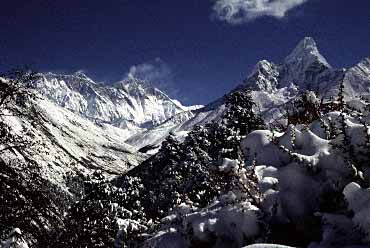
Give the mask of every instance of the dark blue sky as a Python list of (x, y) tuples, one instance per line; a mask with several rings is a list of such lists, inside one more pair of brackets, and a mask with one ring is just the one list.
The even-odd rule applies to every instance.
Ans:
[(281, 61), (304, 36), (312, 36), (317, 42), (322, 53), (334, 67), (343, 67), (353, 65), (361, 59), (370, 55), (370, 0), (310, 0), (288, 12), (284, 18), (280, 19), (266, 16), (240, 25), (234, 25), (210, 18), (215, 0), (79, 0), (3, 0), (1, 4), (0, 27), (0, 70), (27, 65), (39, 71), (51, 71), (71, 73), (80, 69), (85, 70), (89, 76), (98, 81), (112, 82), (124, 78), (131, 66), (151, 62), (158, 58), (171, 72), (170, 87), (178, 89), (177, 97), (188, 104), (206, 103), (222, 95), (237, 85), (250, 71), (258, 60), (265, 58), (275, 62)]

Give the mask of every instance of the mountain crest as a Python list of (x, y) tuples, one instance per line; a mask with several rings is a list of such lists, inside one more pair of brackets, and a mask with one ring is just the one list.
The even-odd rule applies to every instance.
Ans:
[(298, 62), (303, 63), (307, 67), (312, 64), (316, 62), (320, 62), (319, 63), (324, 65), (329, 68), (331, 67), (329, 63), (327, 61), (324, 56), (322, 56), (315, 41), (312, 37), (304, 37), (306, 38), (302, 39), (289, 55), (285, 58), (284, 62), (287, 64), (300, 63)]
[(188, 107), (184, 106), (178, 101), (172, 99), (163, 92), (153, 86), (150, 82), (134, 78), (128, 78), (113, 85), (98, 84), (81, 72), (78, 72), (71, 75), (65, 75), (49, 73), (42, 75), (42, 79), (35, 85), (35, 89), (44, 96), (58, 105), (63, 107), (71, 111), (96, 122), (110, 124), (117, 127), (122, 127), (131, 126), (135, 129), (132, 133), (138, 132), (140, 128), (151, 128), (182, 112), (186, 111), (193, 110), (194, 106)]
[(272, 63), (266, 60), (260, 60), (255, 66), (252, 72), (247, 79), (245, 83), (247, 87), (259, 90), (262, 90), (271, 93), (276, 90), (277, 85), (278, 83), (277, 79), (279, 75), (279, 73), (276, 66)]
[(124, 89), (140, 89), (155, 88), (150, 82), (134, 77), (130, 76), (122, 80), (115, 84), (116, 87)]

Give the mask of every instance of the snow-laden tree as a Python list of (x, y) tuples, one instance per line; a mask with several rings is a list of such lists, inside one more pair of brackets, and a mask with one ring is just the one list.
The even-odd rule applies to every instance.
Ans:
[[(128, 191), (127, 198), (121, 203), (128, 209), (134, 209), (132, 204), (136, 204), (135, 209), (139, 210), (147, 220), (151, 220), (158, 226), (161, 219), (180, 204), (184, 203), (197, 208), (205, 208), (220, 196), (237, 189), (249, 192), (249, 201), (256, 205), (260, 197), (255, 181), (253, 170), (246, 173), (236, 174), (223, 171), (222, 162), (226, 159), (234, 159), (243, 163), (243, 158), (240, 148), (240, 139), (251, 131), (263, 126), (263, 122), (253, 109), (254, 105), (250, 92), (235, 92), (227, 98), (225, 115), (220, 122), (214, 122), (201, 126), (195, 126), (181, 144), (172, 134), (164, 141), (158, 153), (117, 180), (117, 186), (123, 189), (129, 188), (135, 193), (131, 196)], [(140, 183), (135, 185), (128, 183), (134, 179)], [(250, 183), (239, 184), (241, 178)]]
[[(249, 168), (253, 168), (252, 173), (243, 177), (243, 173), (229, 174), (235, 163), (226, 159), (217, 168), (222, 171), (228, 180), (223, 180), (221, 176), (217, 182), (223, 182), (216, 201), (200, 206), (191, 201), (180, 201), (162, 222), (161, 229), (145, 242), (148, 247), (164, 247), (168, 246), (181, 247), (239, 247), (255, 242), (272, 242), (301, 247), (338, 247), (342, 245), (361, 247), (368, 247), (368, 228), (370, 222), (366, 216), (369, 212), (370, 203), (367, 189), (361, 189), (360, 184), (347, 184), (353, 181), (360, 182), (369, 181), (369, 167), (365, 160), (368, 149), (368, 118), (361, 120), (362, 113), (348, 111), (346, 102), (340, 112), (322, 111), (315, 95), (307, 95), (296, 99), (298, 110), (297, 125), (290, 125), (284, 133), (278, 133), (273, 130), (264, 130), (253, 132), (243, 141), (243, 152), (246, 157)], [(212, 151), (219, 143), (206, 142), (212, 135), (203, 127), (197, 127), (195, 133), (190, 134), (191, 139), (189, 145), (201, 147), (202, 151)], [(255, 189), (245, 201), (258, 208), (247, 208), (238, 201), (241, 192), (247, 193)], [(246, 191), (239, 190), (244, 181)], [(235, 210), (244, 213), (244, 217), (236, 214)], [(259, 189), (263, 192), (258, 202)], [(215, 162), (214, 158), (208, 156), (209, 161)], [(249, 218), (257, 213), (258, 218)], [(257, 227), (258, 233), (252, 233)], [(256, 172), (258, 179), (253, 179)], [(246, 181), (240, 180), (247, 177)]]
[(119, 214), (119, 210), (113, 201), (114, 188), (104, 176), (100, 170), (97, 170), (85, 180), (83, 197), (71, 206), (67, 213), (65, 226), (61, 232), (61, 234), (56, 243), (56, 246), (61, 247), (113, 247), (116, 235), (118, 231), (118, 226), (117, 222)]
[(320, 110), (321, 105), (320, 101), (316, 95), (313, 91), (305, 91), (298, 96), (293, 100), (287, 104), (286, 108), (287, 114), (288, 124), (308, 124), (315, 120), (319, 119), (321, 114), (321, 108)]
[(208, 204), (204, 206), (196, 206), (192, 201), (186, 200), (178, 203), (161, 222), (160, 228), (143, 243), (145, 247), (159, 248), (160, 247), (241, 247), (244, 245), (256, 242), (263, 234), (266, 231), (262, 222), (263, 215), (258, 207), (262, 199), (258, 187), (257, 179), (252, 171), (245, 167), (243, 161), (227, 159), (223, 159), (217, 167), (219, 175), (228, 179), (228, 183), (222, 187), (221, 193)]
[(29, 248), (28, 244), (22, 236), (23, 236), (21, 230), (18, 228), (14, 228), (8, 236), (8, 239), (0, 243), (0, 247), (5, 248)]
[(244, 136), (254, 130), (262, 128), (264, 126), (264, 122), (261, 118), (255, 111), (256, 104), (253, 100), (252, 95), (250, 90), (242, 90), (233, 92), (225, 97), (226, 111), (223, 118), (225, 123), (227, 127), (235, 131), (239, 136)]
[(368, 103), (360, 99), (351, 99), (350, 103), (341, 99), (340, 104), (327, 102), (325, 106), (332, 106), (336, 108), (327, 108), (313, 119), (307, 114), (308, 119), (302, 119), (293, 125), (289, 125), (285, 131), (280, 133), (273, 130), (262, 130), (250, 133), (242, 142), (244, 152), (247, 157), (253, 156), (260, 183), (260, 187), (264, 195), (262, 207), (266, 213), (270, 232), (267, 236), (267, 241), (301, 247), (369, 247), (368, 227), (370, 222), (367, 216), (370, 210), (369, 186), (370, 178), (368, 159), (369, 151), (369, 120)]

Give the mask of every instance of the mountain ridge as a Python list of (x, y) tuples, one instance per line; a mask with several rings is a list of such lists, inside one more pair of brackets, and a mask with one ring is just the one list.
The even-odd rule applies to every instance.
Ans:
[(84, 74), (80, 73), (71, 75), (67, 75), (50, 73), (41, 74), (41, 79), (33, 86), (37, 91), (57, 104), (85, 117), (99, 122), (108, 123), (117, 126), (129, 128), (133, 125), (139, 128), (145, 128), (157, 125), (178, 113), (192, 109), (196, 109), (198, 107), (192, 107), (188, 108), (184, 106), (178, 101), (174, 100), (158, 89), (149, 85), (147, 82), (134, 78), (127, 79), (119, 82), (113, 85), (108, 85), (98, 84)]
[[(316, 221), (319, 213), (336, 221), (332, 214), (337, 215), (341, 227), (350, 232), (345, 233), (350, 240), (356, 223), (369, 227), (369, 221), (356, 221), (369, 214), (369, 209), (354, 209), (354, 217), (343, 201), (357, 195), (362, 186), (350, 182), (366, 183), (370, 177), (368, 165), (369, 121), (370, 59), (366, 58), (348, 69), (333, 69), (320, 53), (313, 38), (305, 38), (279, 65), (263, 59), (257, 63), (251, 74), (235, 89), (204, 107), (187, 107), (145, 82), (134, 78), (118, 82), (113, 87), (96, 83), (81, 71), (71, 75), (45, 73), (26, 91), (36, 95), (21, 101), (16, 96), (9, 101), (8, 108), (0, 108), (1, 133), (20, 138), (32, 144), (23, 148), (13, 147), (1, 155), (0, 163), (9, 169), (17, 167), (17, 160), (36, 160), (38, 177), (45, 181), (49, 191), (57, 196), (61, 203), (53, 206), (64, 225), (56, 228), (57, 241), (64, 240), (62, 246), (86, 234), (87, 242), (91, 242), (91, 234), (109, 232), (109, 243), (116, 239), (125, 242), (139, 232), (145, 235), (144, 239), (155, 247), (171, 245), (196, 237), (194, 245), (213, 244), (218, 235), (222, 242), (234, 241), (247, 242), (245, 234), (251, 227), (256, 230), (250, 237), (250, 243), (258, 233), (278, 243), (291, 239), (290, 235), (283, 235), (277, 241), (270, 234), (270, 230), (280, 236), (281, 232), (299, 234), (290, 244), (303, 248), (310, 242), (322, 240), (323, 248), (342, 237), (341, 228), (335, 236), (326, 235), (331, 229)], [(12, 176), (5, 175), (5, 186), (14, 202), (30, 194), (19, 194), (6, 184), (9, 180), (13, 188), (22, 190), (35, 183), (23, 184), (28, 171), (19, 169), (20, 178), (14, 184)], [(261, 216), (271, 224), (270, 229), (261, 228)], [(2, 88), (12, 81), (0, 78)], [(312, 239), (305, 234), (311, 230), (317, 230)], [(230, 237), (230, 226), (238, 228)], [(48, 233), (49, 226), (45, 225), (39, 228)], [(22, 230), (29, 227), (28, 223), (21, 223)], [(243, 216), (249, 219), (244, 224), (240, 222)], [(14, 227), (11, 217), (6, 225)], [(367, 192), (365, 196), (361, 193), (361, 198), (370, 199)], [(26, 233), (35, 234), (33, 230), (25, 229)], [(72, 203), (69, 207), (64, 199), (69, 199)], [(338, 188), (338, 177), (343, 189)], [(5, 140), (2, 145), (13, 142)], [(152, 226), (163, 228), (151, 230)], [(287, 107), (294, 108), (293, 114)], [(15, 115), (7, 115), (14, 110)], [(106, 222), (113, 226), (107, 228)]]
[[(319, 51), (317, 44), (312, 37), (304, 37), (284, 60), (280, 63), (276, 64), (265, 59), (258, 62), (252, 71), (243, 82), (226, 95), (236, 91), (248, 89), (252, 90), (252, 96), (257, 105), (256, 108), (260, 113), (267, 123), (275, 122), (276, 119), (283, 119), (285, 109), (285, 104), (303, 91), (310, 90), (318, 93), (321, 98), (325, 99), (329, 99), (338, 95), (339, 87), (342, 82), (345, 86), (345, 97), (356, 97), (370, 92), (370, 60), (365, 58), (362, 61), (346, 70), (333, 68)], [(171, 132), (178, 133), (181, 137), (185, 132), (190, 130), (193, 125), (200, 124), (217, 120), (223, 114), (224, 104), (224, 97), (220, 97), (194, 112), (194, 117), (181, 123), (171, 126)], [(145, 132), (145, 137), (155, 137), (157, 132), (165, 127), (159, 126)], [(136, 136), (135, 143), (148, 144), (146, 140)], [(288, 63), (298, 63), (298, 66), (293, 66)]]
[[(125, 141), (134, 145), (139, 149), (147, 145), (159, 144), (171, 132), (178, 133), (180, 138), (195, 125), (217, 120), (222, 113), (224, 102), (223, 96), (204, 106), (185, 107), (178, 101), (171, 98), (162, 91), (151, 86), (150, 82), (133, 78), (127, 78), (111, 85), (105, 85), (96, 83), (85, 74), (80, 71), (70, 75), (61, 75), (50, 73), (43, 74), (43, 78), (35, 88), (43, 95), (53, 102), (95, 122), (110, 125), (128, 130)], [(370, 60), (365, 58), (357, 64), (347, 69), (337, 69), (332, 67), (320, 52), (317, 44), (312, 37), (304, 37), (281, 62), (276, 64), (265, 59), (257, 62), (254, 68), (244, 81), (231, 91), (251, 89), (258, 109), (268, 123), (273, 119), (282, 118), (284, 104), (301, 92), (307, 90), (316, 91), (323, 99), (329, 99), (337, 95), (340, 83), (344, 83), (346, 94), (351, 97), (357, 96), (370, 91)]]

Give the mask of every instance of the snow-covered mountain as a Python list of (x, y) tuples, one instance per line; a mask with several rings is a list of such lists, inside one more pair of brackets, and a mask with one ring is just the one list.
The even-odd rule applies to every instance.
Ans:
[[(70, 75), (65, 75), (50, 73), (43, 74), (35, 87), (41, 94), (58, 105), (102, 125), (111, 125), (125, 130), (124, 141), (138, 148), (150, 145), (158, 145), (171, 132), (183, 137), (195, 124), (203, 124), (219, 118), (223, 111), (223, 97), (203, 107), (201, 106), (184, 107), (179, 101), (172, 99), (161, 91), (153, 87), (147, 82), (132, 77), (112, 85), (98, 84), (81, 72)], [(340, 83), (344, 82), (346, 95), (352, 97), (370, 92), (370, 59), (365, 59), (358, 64), (348, 69), (336, 69), (332, 67), (321, 53), (314, 39), (310, 37), (305, 37), (282, 62), (276, 64), (267, 60), (260, 60), (249, 75), (235, 90), (247, 88), (252, 89), (257, 108), (267, 122), (281, 118), (284, 106), (289, 101), (301, 91), (310, 90), (314, 91), (326, 99), (337, 95)]]
[[(313, 90), (319, 87), (320, 92), (326, 92), (327, 85), (336, 82), (332, 88), (336, 88), (343, 76), (342, 70), (337, 71), (333, 69), (319, 52), (318, 48), (313, 38), (305, 37), (297, 46), (280, 64), (275, 64), (266, 60), (262, 60), (258, 62), (252, 71), (242, 84), (241, 84), (232, 91), (248, 88), (253, 90), (252, 93), (254, 99), (257, 104), (257, 108), (267, 122), (278, 119), (282, 117), (282, 109), (284, 105), (301, 91), (306, 90)], [(163, 139), (164, 134), (168, 134), (170, 131), (180, 136), (184, 134), (196, 124), (202, 124), (218, 119), (222, 115), (224, 108), (224, 99), (220, 98), (202, 108), (192, 112), (194, 117), (178, 122), (167, 122), (130, 138), (128, 142), (138, 147), (153, 144), (150, 142), (160, 143)]]
[[(258, 62), (248, 77), (228, 95), (239, 90), (249, 89), (260, 113), (266, 123), (285, 121), (283, 114), (287, 103), (299, 100), (298, 93), (308, 90), (315, 91), (324, 101), (338, 94), (339, 86), (343, 84), (347, 104), (338, 111), (334, 108), (339, 101), (321, 104), (319, 97), (312, 101), (317, 108), (309, 115), (317, 118), (308, 122), (298, 122), (280, 129), (273, 126), (247, 134), (240, 145), (238, 123), (243, 123), (234, 115), (225, 121), (236, 126), (219, 122), (205, 127), (193, 128), (225, 117), (225, 99), (220, 98), (205, 106), (184, 106), (147, 82), (132, 78), (110, 85), (96, 83), (80, 71), (70, 76), (52, 73), (39, 74), (40, 78), (31, 85), (37, 98), (12, 98), (9, 104), (12, 108), (0, 108), (1, 150), (9, 144), (10, 148), (1, 153), (0, 164), (9, 166), (0, 175), (3, 181), (0, 185), (16, 208), (7, 208), (7, 212), (19, 214), (17, 202), (24, 202), (40, 211), (44, 209), (25, 189), (35, 183), (20, 166), (28, 166), (27, 159), (32, 158), (37, 163), (37, 176), (46, 182), (48, 197), (58, 199), (58, 203), (50, 205), (62, 223), (57, 225), (39, 225), (36, 221), (50, 218), (42, 214), (33, 218), (31, 224), (10, 218), (6, 224), (13, 228), (20, 223), (26, 234), (35, 234), (33, 226), (45, 231), (52, 227), (68, 236), (57, 235), (59, 240), (70, 241), (75, 235), (72, 230), (81, 230), (79, 226), (99, 228), (88, 232), (87, 238), (90, 243), (92, 233), (100, 234), (112, 228), (114, 237), (123, 242), (141, 232), (149, 247), (177, 246), (184, 247), (211, 244), (216, 237), (221, 247), (226, 247), (229, 241), (238, 247), (247, 242), (264, 241), (260, 237), (297, 246), (312, 243), (314, 247), (335, 247), (343, 242), (340, 237), (351, 245), (363, 238), (368, 245), (369, 235), (365, 232), (353, 235), (354, 228), (368, 231), (369, 191), (361, 188), (369, 187), (370, 170), (368, 166), (370, 118), (369, 107), (370, 80), (370, 58), (365, 59), (349, 69), (334, 69), (320, 53), (316, 41), (306, 36), (280, 64), (264, 60)], [(171, 136), (164, 142), (161, 150), (149, 159), (148, 154), (156, 152), (162, 142), (170, 133), (180, 138), (187, 137), (183, 143)], [(300, 235), (288, 242), (281, 231)], [(115, 228), (106, 226), (95, 227), (103, 219), (114, 224)], [(272, 230), (262, 228), (260, 217), (266, 218)], [(65, 198), (75, 202), (70, 209), (65, 209)], [(113, 222), (118, 215), (101, 218), (110, 212), (120, 215), (117, 223)], [(90, 192), (76, 202), (83, 189)], [(25, 140), (28, 146), (11, 146)], [(6, 86), (7, 79), (0, 78), (0, 86)], [(249, 110), (248, 120), (252, 119), (250, 107), (237, 107)], [(317, 230), (312, 237), (305, 235), (312, 229)], [(21, 232), (16, 228), (14, 233), (20, 236)], [(235, 106), (244, 101), (234, 100)], [(366, 203), (356, 204), (357, 198)], [(19, 108), (19, 112), (12, 113), (13, 108)], [(325, 222), (320, 223), (315, 220), (319, 217)], [(152, 224), (161, 228), (151, 230)], [(325, 109), (326, 104), (332, 106), (330, 110)], [(247, 160), (239, 158), (242, 153)], [(269, 231), (275, 234), (269, 238)], [(232, 184), (236, 188), (226, 188)], [(120, 230), (117, 237), (117, 224)], [(306, 108), (304, 114), (312, 109)], [(241, 146), (243, 151), (236, 152)]]
[(347, 94), (347, 95), (351, 96), (362, 95), (366, 93), (370, 92), (370, 57), (364, 59), (360, 62), (354, 66), (345, 71), (344, 75), (344, 79), (345, 90)]
[(369, 93), (370, 79), (370, 61), (368, 57), (356, 65), (347, 69), (337, 69), (332, 67), (327, 61), (324, 56), (320, 53), (317, 45), (313, 38), (309, 37), (305, 37), (281, 63), (277, 64), (264, 60), (258, 62), (253, 71), (240, 87), (244, 87), (251, 88), (256, 91), (261, 91), (275, 94), (279, 89), (290, 88), (296, 88), (297, 91), (309, 90), (314, 91), (324, 98), (328, 98), (337, 95), (340, 83), (344, 82), (346, 96), (353, 97)]
[[(70, 173), (72, 175), (81, 174), (87, 174), (94, 170), (99, 169), (111, 175), (123, 173), (145, 160), (147, 156), (136, 151), (136, 149), (123, 141), (126, 136), (125, 130), (108, 125), (98, 125), (68, 110), (61, 107), (46, 99), (39, 98), (33, 101), (32, 106), (32, 113), (22, 116), (10, 114), (1, 116), (2, 123), (10, 128), (12, 135), (16, 135), (34, 144), (25, 152), (26, 156), (37, 160), (42, 169), (44, 177), (62, 188), (66, 187), (65, 176)], [(12, 151), (9, 159), (13, 159)], [(4, 159), (4, 153), (1, 158)]]
[[(337, 95), (341, 83), (343, 82), (346, 97), (355, 97), (364, 95), (370, 92), (370, 59), (368, 58), (348, 69), (337, 69), (332, 67), (321, 53), (314, 39), (310, 37), (305, 37), (282, 62), (276, 64), (267, 60), (262, 60), (257, 63), (253, 70), (245, 80), (232, 91), (248, 88), (252, 90), (252, 94), (260, 112), (266, 121), (268, 122), (281, 116), (281, 108), (290, 100), (300, 92), (307, 90), (315, 91), (324, 100)], [(225, 102), (222, 97), (204, 107), (198, 111), (197, 115), (202, 115), (206, 112), (213, 111), (219, 112)]]
[[(97, 83), (81, 72), (77, 72), (71, 75), (48, 73), (40, 74), (40, 79), (32, 85), (38, 93), (51, 102), (100, 126), (108, 130), (118, 130), (122, 142), (127, 142), (133, 145), (141, 144), (135, 141), (135, 137), (139, 136), (146, 140), (145, 145), (160, 142), (168, 133), (166, 132), (157, 134), (159, 141), (144, 138), (146, 132), (161, 124), (170, 122), (177, 119), (177, 122), (182, 122), (194, 116), (193, 111), (204, 106), (184, 106), (177, 100), (172, 99), (160, 90), (152, 86), (148, 82), (131, 77), (111, 85)], [(138, 145), (137, 148), (143, 147), (143, 145)]]
[[(148, 156), (139, 152), (133, 147), (123, 142), (128, 133), (123, 129), (111, 125), (97, 124), (50, 101), (18, 84), (16, 80), (10, 77), (6, 79), (0, 77), (0, 163), (1, 171), (0, 176), (1, 200), (0, 208), (2, 209), (0, 231), (4, 232), (10, 222), (15, 222), (13, 213), (16, 213), (15, 218), (19, 216), (18, 208), (22, 208), (23, 204), (27, 206), (28, 216), (24, 218), (26, 223), (30, 223), (28, 233), (44, 231), (58, 223), (69, 201), (76, 200), (81, 192), (84, 179), (94, 171), (97, 170), (110, 177), (123, 174), (145, 160)], [(14, 226), (22, 226), (23, 218), (19, 218)], [(53, 219), (53, 224), (49, 223), (39, 224), (46, 219)], [(43, 204), (49, 200), (54, 202), (46, 208)], [(0, 241), (0, 248), (4, 245)]]
[(58, 105), (98, 123), (105, 123), (126, 129), (145, 128), (150, 128), (159, 124), (179, 113), (192, 110), (197, 108), (197, 106), (185, 107), (178, 101), (172, 99), (155, 87), (150, 86), (150, 83), (134, 78), (128, 78), (113, 85), (105, 85), (97, 83), (80, 71), (72, 75), (68, 75), (49, 73), (42, 74), (41, 79), (35, 84), (35, 88), (44, 96)]
[[(146, 146), (157, 147), (171, 133), (176, 135), (180, 138), (184, 136), (196, 125), (218, 120), (224, 112), (224, 99), (220, 98), (204, 107), (200, 106), (185, 107), (179, 101), (172, 99), (161, 91), (153, 87), (147, 82), (133, 78), (129, 78), (112, 85), (98, 84), (81, 72), (71, 75), (66, 75), (51, 73), (41, 74), (41, 78), (33, 86), (43, 99), (37, 101), (38, 110), (40, 115), (42, 130), (33, 128), (35, 133), (43, 133), (43, 140), (48, 140), (50, 148), (55, 146), (55, 157), (42, 159), (57, 164), (68, 164), (71, 160), (82, 161), (89, 161), (98, 165), (106, 171), (113, 173), (123, 172), (132, 166), (137, 164), (146, 156), (134, 152)], [(282, 62), (277, 64), (264, 60), (257, 63), (254, 69), (244, 81), (232, 91), (248, 88), (252, 90), (252, 95), (257, 105), (257, 109), (268, 123), (282, 118), (285, 104), (296, 96), (300, 91), (311, 90), (316, 91), (320, 97), (328, 98), (337, 94), (340, 83), (344, 83), (346, 95), (351, 98), (365, 94), (370, 92), (370, 58), (365, 59), (349, 69), (334, 69), (320, 53), (316, 43), (311, 37), (305, 37)]]

